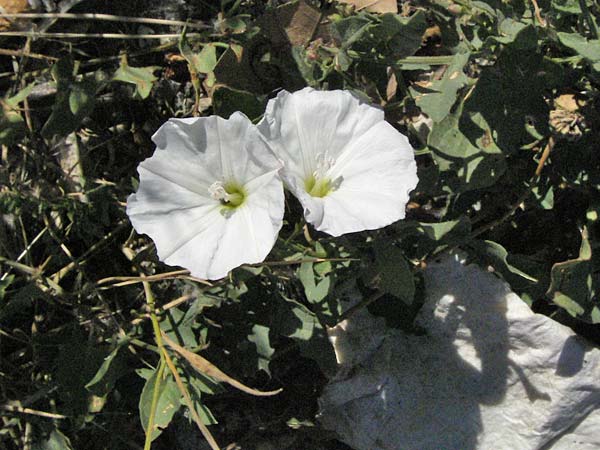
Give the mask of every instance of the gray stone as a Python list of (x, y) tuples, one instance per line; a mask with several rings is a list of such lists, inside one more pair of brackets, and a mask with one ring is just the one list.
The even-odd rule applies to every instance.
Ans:
[(381, 320), (363, 311), (329, 331), (340, 365), (339, 375), (327, 385), (320, 400), (321, 411), (320, 420), (324, 427), (337, 432), (343, 441), (357, 450), (458, 450), (599, 449), (600, 442), (600, 351), (587, 343), (568, 328), (542, 315), (536, 314), (494, 274), (474, 265), (464, 266), (456, 254), (431, 265), (425, 272), (426, 301), (417, 319), (425, 334), (417, 336), (386, 328)]

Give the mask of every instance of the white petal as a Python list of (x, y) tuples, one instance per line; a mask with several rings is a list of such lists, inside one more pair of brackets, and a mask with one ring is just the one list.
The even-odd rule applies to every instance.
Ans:
[(409, 194), (417, 186), (416, 166), (412, 149), (406, 138), (386, 122), (381, 122), (352, 143), (346, 158), (341, 157), (332, 169), (332, 177), (343, 176), (339, 188), (323, 198), (323, 217), (319, 224), (315, 223), (316, 228), (334, 236), (357, 231), (381, 228), (405, 217), (405, 207), (409, 200)]
[(269, 182), (261, 188), (259, 192), (249, 194), (246, 203), (239, 208), (226, 220), (223, 232), (210, 265), (207, 278), (214, 279), (223, 277), (233, 268), (245, 264), (257, 263), (263, 261), (273, 247), (282, 224), (284, 205), (283, 187), (280, 179), (273, 174)]
[(289, 176), (303, 181), (315, 171), (318, 155), (335, 159), (354, 138), (366, 132), (370, 127), (384, 120), (383, 111), (363, 103), (347, 91), (318, 91), (311, 88), (305, 88), (292, 94), (286, 91), (281, 91), (276, 98), (269, 101), (265, 115), (258, 127), (275, 153), (284, 163)]
[[(150, 236), (155, 242), (159, 258), (167, 264), (185, 267), (196, 277), (214, 279), (223, 277), (232, 269), (242, 264), (261, 262), (271, 249), (281, 226), (284, 209), (283, 187), (277, 173), (280, 166), (250, 121), (239, 112), (227, 120), (215, 117), (188, 119), (172, 119), (160, 128), (153, 137), (157, 147), (154, 155), (139, 165), (140, 183), (138, 191), (128, 198), (127, 212), (135, 229)], [(235, 181), (246, 188), (247, 196), (244, 204), (228, 215), (223, 215), (223, 204), (211, 197), (207, 188), (220, 179), (226, 182)]]
[[(271, 147), (284, 164), (281, 177), (304, 207), (306, 220), (319, 230), (335, 236), (347, 233), (380, 228), (405, 217), (405, 208), (411, 191), (416, 187), (417, 181), (414, 153), (407, 138), (385, 121), (382, 110), (363, 104), (347, 91), (320, 92), (308, 88), (292, 94), (284, 92), (269, 103), (265, 117), (258, 127)], [(331, 181), (341, 180), (338, 188), (322, 198), (312, 197), (306, 192), (305, 179), (314, 172), (319, 155), (325, 150), (333, 163), (324, 176)]]

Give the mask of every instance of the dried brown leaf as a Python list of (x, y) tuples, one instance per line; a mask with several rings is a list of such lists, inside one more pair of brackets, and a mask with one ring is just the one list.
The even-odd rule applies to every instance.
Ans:
[(161, 332), (164, 342), (180, 356), (186, 360), (196, 370), (204, 374), (212, 377), (222, 382), (227, 383), (236, 388), (242, 391), (255, 396), (271, 396), (280, 393), (282, 389), (271, 391), (262, 391), (256, 390), (245, 385), (227, 375), (214, 365), (201, 356), (183, 348), (174, 342), (163, 332)]

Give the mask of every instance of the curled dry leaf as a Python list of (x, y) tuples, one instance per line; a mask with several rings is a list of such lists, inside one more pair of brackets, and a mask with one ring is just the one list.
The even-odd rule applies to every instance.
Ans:
[(171, 348), (180, 356), (184, 358), (193, 368), (202, 373), (223, 382), (227, 383), (236, 388), (242, 391), (255, 396), (271, 396), (280, 393), (283, 389), (279, 389), (272, 391), (261, 391), (253, 389), (243, 384), (227, 375), (214, 365), (204, 358), (180, 346), (173, 341), (163, 332), (161, 332), (163, 340)]

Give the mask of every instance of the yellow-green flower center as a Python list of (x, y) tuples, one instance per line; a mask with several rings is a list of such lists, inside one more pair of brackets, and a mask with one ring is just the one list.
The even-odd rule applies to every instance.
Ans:
[(310, 175), (305, 181), (305, 186), (306, 192), (310, 195), (314, 197), (322, 198), (329, 194), (332, 190), (333, 185), (331, 181), (327, 178), (320, 178)]
[(225, 205), (234, 208), (242, 205), (245, 200), (247, 195), (243, 187), (243, 186), (237, 184), (237, 183), (232, 182), (224, 185), (225, 190), (228, 194), (227, 199), (223, 201)]
[(210, 186), (208, 190), (212, 198), (220, 201), (224, 208), (224, 212), (231, 212), (233, 209), (237, 208), (243, 204), (247, 196), (247, 194), (243, 186), (235, 182), (228, 182), (224, 183), (220, 181), (217, 181)]

